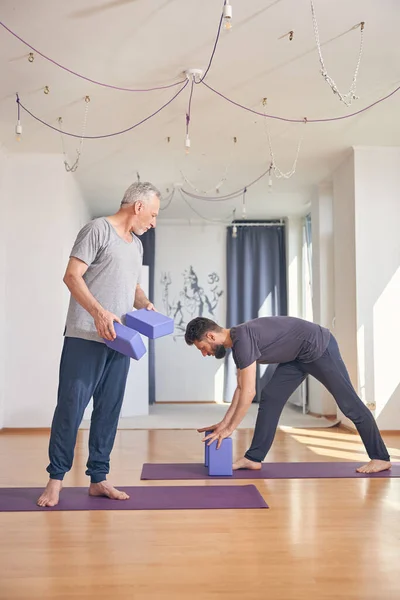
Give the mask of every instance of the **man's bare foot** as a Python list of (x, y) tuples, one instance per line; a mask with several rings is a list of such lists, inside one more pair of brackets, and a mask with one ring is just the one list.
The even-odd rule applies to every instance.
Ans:
[(376, 459), (373, 459), (368, 463), (356, 469), (357, 472), (362, 473), (375, 473), (391, 469), (391, 464), (389, 461), (385, 461)]
[(41, 495), (37, 501), (37, 505), (43, 507), (49, 506), (50, 507), (57, 505), (59, 501), (59, 497), (62, 487), (62, 480), (50, 479), (44, 491)]
[(256, 470), (260, 470), (262, 466), (262, 463), (251, 461), (244, 457), (235, 462), (233, 465), (233, 470), (245, 469)]
[(129, 496), (124, 492), (118, 490), (111, 485), (108, 481), (105, 480), (99, 483), (91, 483), (89, 490), (89, 495), (94, 496), (105, 496), (111, 499), (124, 500), (129, 499)]

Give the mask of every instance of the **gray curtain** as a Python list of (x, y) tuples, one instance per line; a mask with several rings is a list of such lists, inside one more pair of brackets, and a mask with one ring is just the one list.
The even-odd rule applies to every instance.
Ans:
[[(150, 229), (140, 237), (143, 245), (143, 264), (149, 267), (149, 300), (154, 303), (154, 273), (155, 251), (155, 229)], [(149, 404), (154, 404), (156, 396), (155, 381), (155, 348), (154, 346), (155, 340), (149, 339), (148, 343), (149, 355)]]
[[(261, 316), (278, 316), (287, 314), (286, 254), (285, 245), (285, 227), (281, 224), (264, 226), (260, 223), (259, 225), (242, 225), (237, 228), (236, 238), (232, 236), (233, 226), (227, 227), (227, 328)], [(226, 402), (230, 402), (236, 383), (236, 370), (230, 351), (226, 357), (225, 368), (225, 391), (224, 398)], [(257, 372), (257, 391), (255, 401), (259, 402), (261, 389), (270, 376), (273, 369), (268, 368), (263, 375), (258, 365)]]

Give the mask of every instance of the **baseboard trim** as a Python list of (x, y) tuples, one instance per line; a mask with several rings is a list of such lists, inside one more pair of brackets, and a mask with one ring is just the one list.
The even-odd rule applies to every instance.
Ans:
[(51, 427), (20, 427), (14, 428), (10, 427), (7, 427), (0, 429), (0, 434), (5, 433), (11, 433), (16, 434), (14, 433), (26, 434), (31, 433), (50, 432)]
[(310, 412), (307, 413), (308, 415), (319, 418), (324, 418), (328, 420), (334, 421), (338, 418), (336, 414), (331, 415), (327, 415), (318, 413), (315, 413), (310, 411)]
[(390, 434), (394, 435), (398, 435), (400, 433), (400, 429), (394, 430), (388, 430), (380, 429), (380, 432), (383, 434), (391, 435)]
[[(213, 401), (163, 401), (159, 402), (155, 402), (152, 406), (156, 405), (177, 404), (189, 404), (196, 405), (209, 404), (207, 405), (214, 404), (223, 404)], [(224, 404), (229, 404), (227, 403), (223, 403)]]
[[(394, 430), (389, 430), (379, 429), (379, 430), (381, 434), (392, 435), (399, 435), (400, 431), (400, 429)], [(339, 425), (343, 428), (350, 432), (357, 434), (357, 429), (350, 426), (340, 421)]]

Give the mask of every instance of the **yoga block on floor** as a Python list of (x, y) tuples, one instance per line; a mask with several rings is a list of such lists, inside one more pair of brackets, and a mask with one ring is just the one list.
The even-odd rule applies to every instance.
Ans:
[(208, 474), (211, 476), (233, 476), (232, 463), (233, 454), (232, 447), (232, 438), (224, 438), (220, 447), (217, 451), (217, 441), (215, 441), (209, 446), (208, 463)]
[(151, 310), (143, 309), (138, 309), (140, 310), (133, 311), (126, 314), (126, 325), (151, 339), (154, 339), (171, 334), (174, 330), (174, 320), (160, 313)]
[(128, 327), (117, 322), (114, 322), (114, 327), (117, 337), (114, 341), (104, 340), (108, 347), (134, 359), (138, 360), (147, 352), (143, 341), (139, 333)]

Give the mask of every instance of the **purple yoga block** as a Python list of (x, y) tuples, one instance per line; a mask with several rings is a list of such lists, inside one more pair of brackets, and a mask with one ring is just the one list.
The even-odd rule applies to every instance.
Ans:
[(154, 339), (171, 334), (174, 330), (174, 320), (166, 316), (154, 311), (145, 309), (138, 309), (140, 310), (133, 311), (126, 314), (126, 325), (151, 339)]
[(143, 341), (139, 333), (128, 327), (117, 322), (114, 322), (114, 327), (117, 337), (114, 341), (104, 340), (108, 347), (134, 359), (138, 360), (147, 352)]
[(232, 438), (226, 438), (222, 440), (221, 447), (217, 450), (217, 441), (215, 441), (209, 446), (208, 463), (208, 472), (209, 476), (233, 476), (232, 463), (233, 452), (232, 449)]

